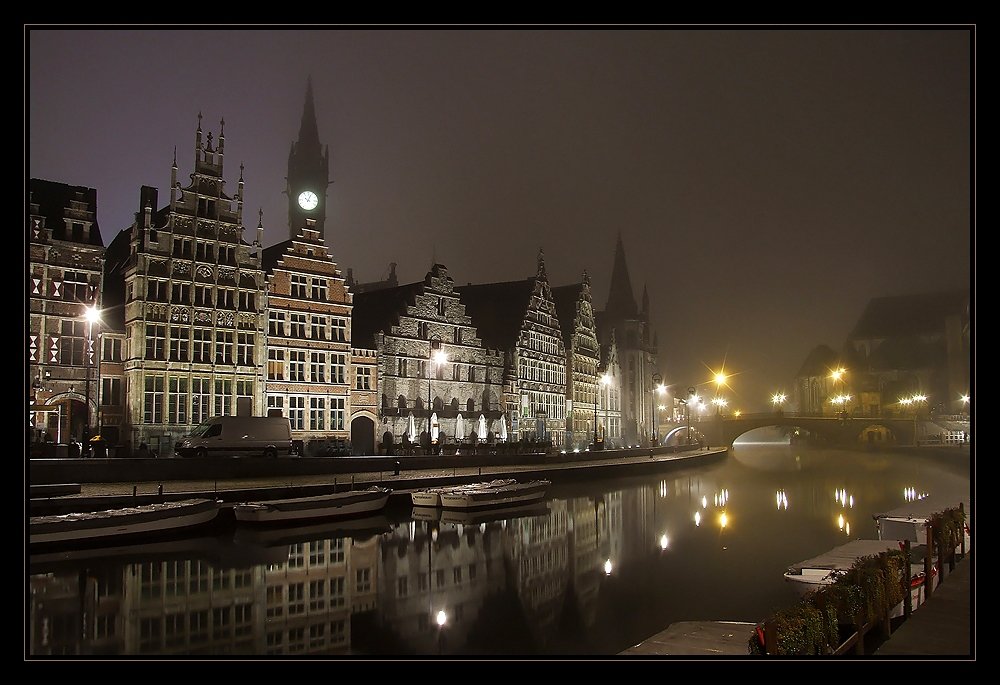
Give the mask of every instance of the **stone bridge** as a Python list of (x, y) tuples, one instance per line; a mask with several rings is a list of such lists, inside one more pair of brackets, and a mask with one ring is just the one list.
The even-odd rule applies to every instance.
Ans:
[[(799, 430), (807, 432), (806, 438), (819, 438), (832, 445), (843, 446), (863, 446), (912, 445), (916, 443), (917, 425), (914, 419), (881, 417), (803, 415), (784, 412), (772, 412), (763, 414), (717, 415), (690, 422), (692, 438), (699, 432), (710, 445), (731, 446), (736, 439), (754, 429), (772, 426)], [(683, 443), (687, 425), (682, 425), (671, 430), (665, 440), (668, 444)]]

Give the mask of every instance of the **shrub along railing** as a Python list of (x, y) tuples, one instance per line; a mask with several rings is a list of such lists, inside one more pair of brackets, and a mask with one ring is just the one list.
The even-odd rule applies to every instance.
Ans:
[[(892, 629), (891, 613), (898, 604), (903, 603), (903, 621), (912, 613), (911, 581), (910, 542), (905, 540), (903, 549), (884, 552), (878, 555), (859, 558), (848, 571), (841, 573), (833, 582), (807, 594), (799, 603), (776, 613), (757, 627), (749, 640), (749, 653), (760, 655), (824, 655), (865, 654), (865, 636), (874, 629), (881, 629), (885, 637), (889, 637)], [(923, 577), (925, 599), (933, 593), (932, 549), (937, 548), (938, 567), (943, 579), (946, 564), (949, 573), (954, 570), (958, 547), (962, 558), (966, 555), (964, 506), (934, 514), (927, 527), (927, 549)]]

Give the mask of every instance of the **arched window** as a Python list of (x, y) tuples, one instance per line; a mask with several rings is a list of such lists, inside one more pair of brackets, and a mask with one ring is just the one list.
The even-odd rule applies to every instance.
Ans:
[(471, 413), (474, 412), (475, 408), (475, 404), (473, 399), (469, 398), (467, 402), (466, 407), (467, 412)]
[(453, 398), (450, 403), (450, 406), (452, 410), (457, 411), (459, 410), (459, 402), (457, 398)]
[(397, 399), (397, 404), (398, 408), (403, 409), (407, 408), (407, 400), (403, 395), (399, 395)]

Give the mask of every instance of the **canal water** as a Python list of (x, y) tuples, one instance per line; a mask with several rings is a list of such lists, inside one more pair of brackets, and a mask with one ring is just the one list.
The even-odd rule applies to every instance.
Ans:
[(878, 538), (873, 515), (925, 494), (959, 495), (970, 492), (969, 453), (870, 453), (811, 449), (785, 444), (740, 442), (723, 461), (638, 477), (553, 485), (545, 503), (521, 510), (465, 515), (419, 510), (296, 528), (258, 530), (237, 525), (218, 535), (30, 557), (27, 589), (29, 655), (188, 656), (341, 655), (345, 657), (506, 656), (542, 657), (614, 655), (679, 621), (713, 620), (759, 622), (799, 600), (799, 591), (782, 577), (787, 567), (857, 538)]

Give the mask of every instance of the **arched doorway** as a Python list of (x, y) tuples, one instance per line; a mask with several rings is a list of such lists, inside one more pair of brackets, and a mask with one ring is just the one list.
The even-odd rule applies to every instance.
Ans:
[(373, 420), (366, 416), (357, 416), (351, 422), (351, 434), (352, 450), (355, 455), (375, 455), (375, 424)]

